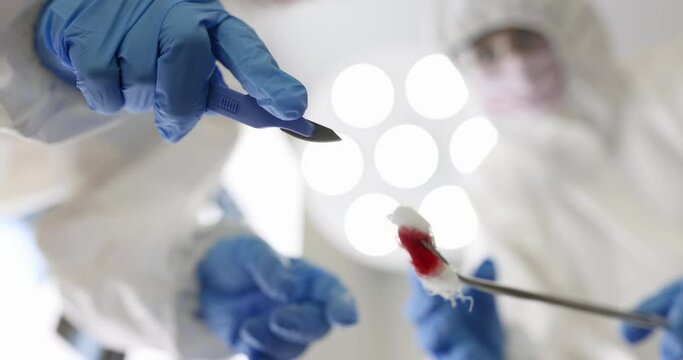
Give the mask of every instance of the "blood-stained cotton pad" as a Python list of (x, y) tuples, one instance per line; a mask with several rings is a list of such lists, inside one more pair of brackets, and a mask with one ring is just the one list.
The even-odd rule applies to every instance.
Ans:
[(446, 264), (435, 254), (422, 244), (427, 243), (435, 248), (436, 247), (429, 223), (418, 213), (410, 207), (400, 206), (388, 218), (398, 226), (398, 234), (401, 245), (407, 251), (411, 258), (411, 262), (418, 277), (426, 290), (433, 294), (438, 295), (454, 303), (456, 298), (462, 297), (461, 290), (461, 285), (456, 272)]

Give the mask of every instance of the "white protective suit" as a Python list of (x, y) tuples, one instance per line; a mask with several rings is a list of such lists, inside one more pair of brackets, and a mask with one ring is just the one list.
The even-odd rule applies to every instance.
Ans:
[[(683, 44), (672, 44), (630, 66), (618, 66), (610, 52), (606, 35), (599, 20), (587, 4), (578, 0), (440, 0), (439, 31), (456, 64), (460, 59), (456, 53), (468, 47), (474, 39), (491, 31), (512, 28), (528, 29), (544, 35), (561, 61), (567, 83), (563, 99), (553, 112), (539, 115), (489, 117), (500, 132), (500, 142), (476, 173), (465, 184), (479, 217), (486, 244), (497, 263), (501, 283), (607, 304), (628, 309), (683, 274), (683, 166)], [(511, 358), (562, 359), (657, 359), (658, 338), (651, 339), (644, 347), (632, 348), (620, 339), (618, 321), (500, 296), (499, 303), (503, 321), (516, 331), (508, 331), (508, 353)], [(459, 63), (467, 78), (466, 63)]]
[[(33, 50), (33, 29), (44, 1), (39, 0), (3, 0), (0, 4), (0, 128), (45, 142), (55, 142), (71, 138), (91, 130), (100, 132), (95, 135), (51, 146), (16, 139), (1, 133), (2, 154), (11, 159), (2, 164), (13, 173), (0, 175), (0, 203), (16, 210), (16, 203), (33, 198), (43, 200), (30, 203), (20, 212), (28, 213), (58, 202), (62, 203), (43, 216), (39, 224), (39, 243), (53, 273), (57, 276), (66, 304), (66, 315), (70, 321), (114, 349), (125, 349), (140, 345), (157, 347), (187, 357), (225, 357), (230, 350), (194, 317), (197, 309), (195, 268), (202, 255), (221, 235), (228, 236), (252, 231), (241, 223), (225, 220), (209, 227), (198, 226), (196, 219), (197, 211), (215, 196), (219, 185), (219, 173), (236, 139), (236, 125), (225, 119), (204, 119), (182, 142), (172, 145), (164, 143), (157, 134), (151, 118), (133, 116), (122, 119), (94, 114), (88, 110), (80, 93), (67, 85), (43, 68)], [(20, 163), (19, 168), (8, 162)]]

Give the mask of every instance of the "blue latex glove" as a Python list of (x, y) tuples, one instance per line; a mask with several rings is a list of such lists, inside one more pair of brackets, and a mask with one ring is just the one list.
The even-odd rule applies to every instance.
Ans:
[(190, 131), (205, 112), (210, 80), (222, 81), (216, 67), (216, 59), (231, 71), (250, 95), (257, 99), (258, 103), (272, 114), (286, 121), (301, 118), (307, 106), (307, 91), (301, 83), (280, 69), (263, 43), (248, 25), (225, 11), (218, 0), (52, 0), (46, 6), (36, 31), (36, 49), (44, 64), (63, 77), (75, 76), (75, 81), (91, 109), (103, 113), (113, 113), (125, 108), (131, 111), (145, 111), (154, 107), (156, 126), (164, 140), (176, 142)]
[[(647, 314), (656, 314), (667, 318), (668, 322), (668, 326), (662, 340), (661, 349), (661, 359), (666, 360), (678, 360), (683, 359), (683, 280), (680, 280), (667, 287), (657, 294), (646, 300), (637, 307), (635, 311)], [(651, 334), (653, 330), (640, 328), (626, 324), (622, 325), (622, 335), (627, 342), (634, 344), (641, 342)]]
[(288, 260), (279, 256), (264, 241), (252, 236), (242, 236), (232, 239), (219, 241), (208, 253), (199, 266), (198, 271), (200, 286), (200, 316), (214, 333), (237, 351), (248, 355), (250, 359), (292, 359), (302, 354), (309, 344), (323, 337), (334, 325), (347, 326), (357, 322), (357, 313), (353, 299), (343, 285), (332, 275), (305, 261), (296, 259)]
[[(413, 292), (407, 308), (408, 318), (416, 327), (419, 340), (423, 348), (437, 359), (442, 360), (495, 359), (503, 359), (504, 336), (493, 296), (470, 288), (464, 290), (465, 296), (471, 296), (474, 302), (472, 312), (469, 312), (469, 302), (458, 301), (457, 307), (453, 308), (449, 302), (438, 296), (432, 296), (426, 293), (416, 276), (411, 274), (411, 281)], [(486, 260), (475, 273), (476, 278), (495, 280), (495, 268), (493, 262)]]

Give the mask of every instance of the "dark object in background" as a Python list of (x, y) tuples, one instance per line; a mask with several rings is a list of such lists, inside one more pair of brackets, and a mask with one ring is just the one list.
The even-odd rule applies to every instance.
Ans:
[(76, 351), (82, 355), (85, 360), (124, 360), (126, 354), (104, 348), (98, 343), (96, 339), (82, 332), (69, 322), (62, 316), (57, 327), (57, 333), (73, 347)]

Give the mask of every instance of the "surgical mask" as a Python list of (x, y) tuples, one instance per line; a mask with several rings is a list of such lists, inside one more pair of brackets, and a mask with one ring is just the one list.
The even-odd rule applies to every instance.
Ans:
[(547, 109), (557, 102), (563, 94), (564, 80), (560, 65), (549, 46), (532, 52), (511, 52), (505, 55), (492, 64), (473, 66), (468, 76), (469, 82), (485, 110), (495, 114), (515, 114), (540, 111)]

